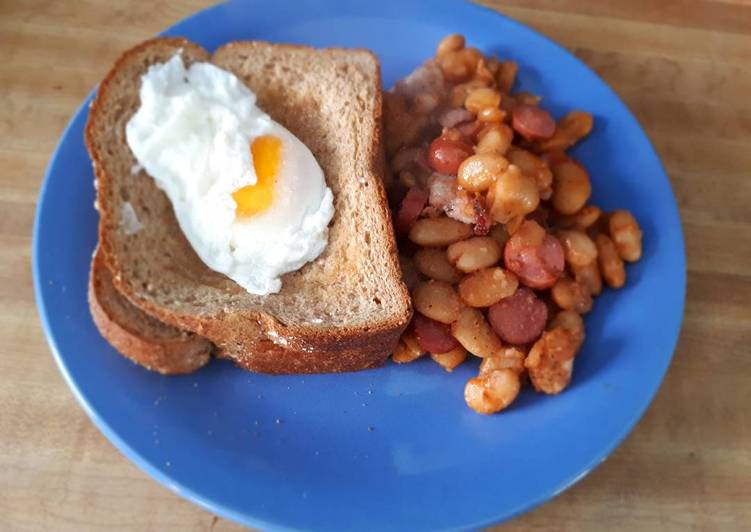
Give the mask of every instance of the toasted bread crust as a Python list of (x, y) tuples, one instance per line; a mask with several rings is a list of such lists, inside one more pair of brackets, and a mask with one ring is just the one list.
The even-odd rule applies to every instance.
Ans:
[[(232, 359), (245, 369), (268, 373), (315, 373), (353, 371), (379, 365), (389, 356), (411, 316), (411, 305), (407, 288), (400, 282), (401, 274), (385, 191), (380, 179), (373, 180), (377, 195), (376, 215), (387, 225), (390, 234), (384, 254), (388, 255), (388, 280), (399, 284), (401, 309), (390, 318), (371, 327), (355, 326), (328, 327), (324, 324), (317, 326), (302, 324), (285, 325), (273, 315), (260, 309), (242, 309), (230, 313), (202, 314), (181, 313), (175, 309), (156, 305), (142, 294), (123, 274), (122, 258), (112, 251), (109, 232), (115, 212), (109, 201), (108, 187), (114, 187), (113, 177), (108, 175), (96, 141), (97, 120), (108, 99), (108, 93), (123, 69), (152, 47), (183, 48), (208, 59), (208, 53), (184, 39), (155, 39), (141, 44), (123, 54), (102, 82), (90, 109), (85, 135), (86, 144), (93, 162), (98, 187), (97, 198), (100, 215), (99, 238), (103, 259), (113, 276), (113, 284), (128, 300), (148, 314), (170, 325), (202, 336), (215, 344), (217, 355)], [(378, 89), (373, 121), (377, 128), (374, 145), (370, 146), (368, 156), (372, 173), (380, 178), (385, 168), (381, 135), (381, 95)], [(215, 56), (237, 47), (251, 43), (232, 43), (219, 49)], [(305, 48), (289, 45), (275, 45), (298, 49)], [(380, 88), (380, 70), (376, 82)]]
[(203, 366), (209, 361), (212, 349), (211, 343), (203, 338), (162, 324), (154, 324), (153, 328), (149, 328), (149, 320), (155, 320), (147, 315), (137, 316), (141, 311), (126, 300), (113, 287), (111, 274), (107, 269), (101, 255), (97, 251), (92, 261), (89, 281), (88, 300), (91, 313), (95, 324), (104, 338), (123, 355), (143, 367), (164, 374), (182, 374), (189, 373)]

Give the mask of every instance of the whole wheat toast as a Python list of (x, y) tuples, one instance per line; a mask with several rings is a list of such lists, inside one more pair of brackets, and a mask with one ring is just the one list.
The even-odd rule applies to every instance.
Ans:
[[(102, 258), (118, 291), (141, 310), (172, 326), (201, 335), (215, 344), (217, 355), (231, 358), (246, 369), (271, 373), (318, 373), (356, 370), (380, 364), (392, 350), (411, 316), (411, 303), (401, 277), (391, 222), (382, 182), (381, 111), (380, 73), (377, 59), (368, 51), (336, 49), (321, 50), (260, 42), (233, 42), (217, 50), (210, 60), (241, 78), (258, 95), (258, 105), (302, 140), (315, 155), (334, 194), (336, 214), (330, 227), (328, 247), (318, 259), (283, 277), (282, 292), (266, 296), (251, 295), (222, 274), (212, 271), (199, 259), (180, 230), (169, 200), (144, 171), (139, 169), (125, 139), (125, 125), (139, 106), (140, 77), (149, 66), (181, 53), (185, 64), (210, 59), (209, 53), (185, 39), (149, 40), (122, 55), (102, 82), (90, 110), (85, 139), (95, 170), (100, 218), (99, 237)], [(121, 219), (122, 205), (130, 202), (141, 228), (131, 232)]]
[(95, 324), (105, 339), (123, 355), (140, 365), (163, 374), (178, 374), (189, 373), (201, 367), (209, 361), (212, 349), (211, 343), (202, 337), (172, 327), (143, 312), (132, 304), (115, 289), (112, 280), (112, 275), (104, 263), (101, 253), (96, 251), (92, 260), (88, 290), (89, 305)]

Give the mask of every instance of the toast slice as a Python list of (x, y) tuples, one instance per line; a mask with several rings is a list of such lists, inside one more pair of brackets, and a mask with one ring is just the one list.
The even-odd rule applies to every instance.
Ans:
[[(259, 106), (303, 141), (316, 157), (333, 192), (336, 212), (330, 228), (328, 246), (322, 255), (299, 270), (283, 276), (282, 292), (266, 296), (251, 295), (225, 276), (209, 269), (197, 256), (179, 228), (170, 201), (145, 172), (139, 169), (125, 139), (125, 125), (139, 106), (140, 76), (154, 63), (166, 61), (179, 52), (186, 64), (211, 59), (205, 50), (183, 39), (162, 38), (145, 42), (125, 53), (105, 77), (90, 110), (85, 137), (96, 175), (100, 248), (117, 290), (141, 310), (172, 326), (201, 335), (215, 344), (217, 355), (231, 358), (248, 370), (271, 373), (312, 373), (352, 371), (380, 364), (389, 355), (411, 316), (411, 303), (401, 275), (382, 176), (384, 167), (381, 140), (381, 94), (379, 65), (372, 53), (362, 50), (329, 49), (325, 50), (260, 42), (235, 42), (218, 49), (211, 60), (220, 67), (233, 72), (257, 94)], [(121, 216), (126, 202), (138, 221), (137, 230)]]
[(104, 338), (123, 355), (140, 365), (163, 374), (178, 374), (189, 373), (201, 367), (209, 361), (213, 345), (208, 340), (165, 324), (140, 310), (131, 303), (116, 290), (112, 281), (112, 275), (104, 263), (101, 253), (97, 251), (92, 261), (88, 294), (90, 311), (97, 327)]

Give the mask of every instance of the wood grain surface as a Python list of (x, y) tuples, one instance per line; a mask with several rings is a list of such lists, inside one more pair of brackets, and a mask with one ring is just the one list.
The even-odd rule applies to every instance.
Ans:
[[(681, 211), (687, 244), (689, 275), (685, 320), (677, 352), (664, 384), (642, 421), (609, 460), (562, 496), (496, 530), (632, 531), (637, 530), (750, 530), (751, 521), (751, 171), (751, 4), (745, 0), (683, 1), (484, 0), (486, 4), (516, 18), (564, 45), (598, 72), (631, 107), (656, 146), (672, 182)], [(50, 154), (71, 114), (122, 51), (209, 3), (197, 0), (173, 0), (169, 2), (1, 0), (0, 15), (0, 336), (4, 339), (0, 363), (0, 530), (52, 530), (227, 531), (241, 528), (192, 505), (154, 482), (117, 452), (81, 411), (53, 362), (40, 327), (33, 296), (30, 262), (31, 232), (36, 200)]]

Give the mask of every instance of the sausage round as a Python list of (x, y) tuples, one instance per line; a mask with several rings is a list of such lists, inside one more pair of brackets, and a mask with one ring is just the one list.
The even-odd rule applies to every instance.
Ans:
[(415, 313), (413, 319), (413, 324), (416, 338), (419, 345), (423, 350), (432, 353), (444, 353), (453, 350), (460, 346), (459, 342), (453, 337), (449, 326), (426, 317), (419, 313)]
[(564, 270), (564, 254), (563, 249), (558, 239), (546, 233), (541, 242), (535, 246), (529, 245), (516, 235), (512, 236), (506, 244), (504, 251), (504, 257), (506, 268), (516, 274), (522, 284), (537, 289), (545, 289), (553, 286)]
[(402, 234), (408, 233), (411, 227), (417, 219), (428, 201), (428, 193), (421, 188), (413, 186), (409, 190), (403, 199), (396, 217), (395, 224), (398, 232)]
[(528, 104), (517, 104), (512, 109), (512, 127), (529, 141), (541, 140), (551, 138), (555, 132), (556, 124), (551, 115), (542, 109), (534, 105)]
[(467, 142), (460, 140), (453, 140), (442, 137), (437, 137), (431, 144), (428, 153), (428, 161), (431, 168), (438, 173), (446, 175), (456, 176), (459, 167), (463, 160), (470, 156), (474, 153), (472, 146)]
[(529, 288), (519, 287), (514, 294), (491, 306), (488, 311), (488, 317), (491, 325), (496, 333), (505, 341), (512, 344), (524, 344), (536, 340), (543, 332), (548, 316), (547, 306)]

